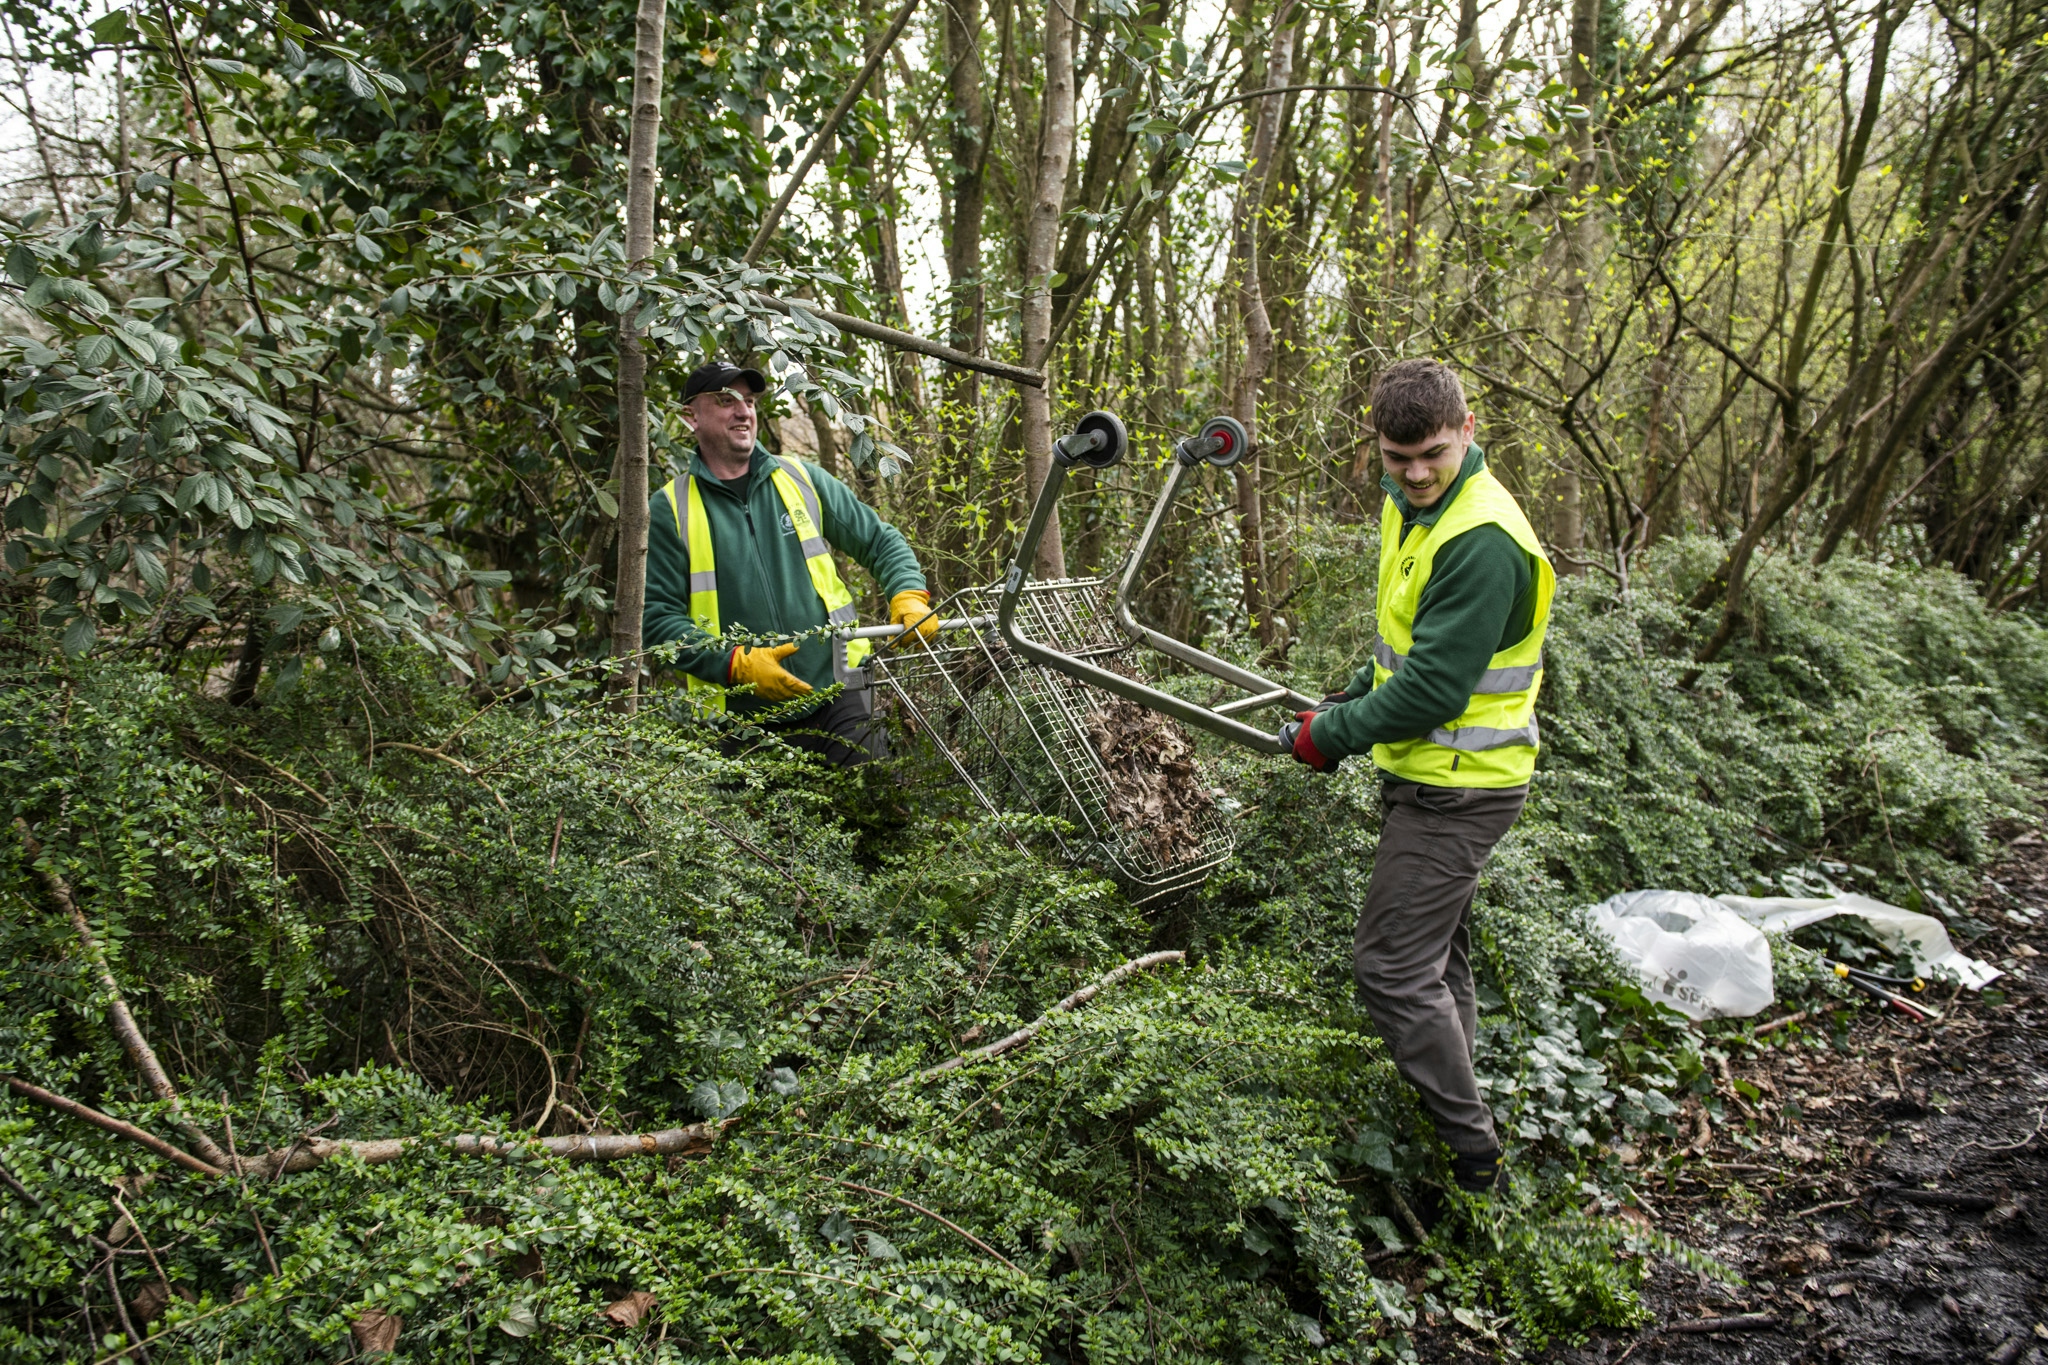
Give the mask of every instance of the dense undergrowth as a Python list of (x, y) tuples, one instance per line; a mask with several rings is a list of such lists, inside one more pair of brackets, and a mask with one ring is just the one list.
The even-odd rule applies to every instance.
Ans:
[[(2029, 620), (1990, 615), (1959, 579), (1862, 563), (1759, 577), (1747, 638), (1687, 686), (1677, 599), (1718, 550), (1680, 543), (1622, 592), (1602, 579), (1571, 584), (1554, 623), (1542, 720), (1548, 752), (1529, 810), (1488, 871), (1476, 922), (1485, 1011), (1481, 1064), (1519, 1175), (1503, 1207), (1454, 1217), (1429, 1258), (1387, 1254), (1411, 1239), (1402, 1210), (1440, 1172), (1440, 1155), (1351, 994), (1349, 932), (1370, 871), (1377, 795), (1363, 763), (1330, 778), (1248, 755), (1216, 756), (1240, 807), (1238, 856), (1194, 899), (1135, 911), (1108, 882), (1045, 857), (1039, 830), (875, 770), (822, 774), (767, 748), (729, 758), (673, 691), (629, 722), (563, 685), (551, 705), (477, 706), (412, 655), (325, 655), (238, 709), (134, 656), (69, 661), (39, 638), (10, 640), (0, 701), (0, 788), (105, 942), (114, 972), (196, 1119), (249, 1153), (320, 1137), (635, 1131), (729, 1119), (708, 1156), (596, 1163), (447, 1156), (427, 1141), (388, 1165), (345, 1159), (273, 1180), (214, 1181), (12, 1095), (0, 1097), (0, 1354), (26, 1362), (106, 1358), (146, 1325), (152, 1361), (341, 1359), (397, 1330), (398, 1356), (422, 1360), (1346, 1360), (1404, 1354), (1415, 1313), (1452, 1313), (1476, 1332), (1532, 1343), (1634, 1318), (1645, 1257), (1689, 1254), (1613, 1217), (1628, 1176), (1607, 1148), (1629, 1130), (1660, 1130), (1702, 1076), (1711, 1039), (1661, 1020), (1583, 935), (1572, 908), (1631, 885), (1754, 890), (1827, 878), (1946, 912), (1986, 853), (1986, 827), (2025, 808), (2048, 709), (2048, 654)], [(0, 946), (0, 1069), (160, 1133), (175, 1131), (123, 1056), (79, 939), (11, 830)], [(1370, 640), (1366, 544), (1334, 529), (1309, 552), (1294, 667), (1316, 683), (1341, 679)], [(1166, 947), (1188, 956), (1130, 977), (999, 1058), (927, 1077), (925, 1068), (1004, 1035), (1124, 960)], [(639, 1291), (653, 1307), (632, 1327), (598, 1311)]]

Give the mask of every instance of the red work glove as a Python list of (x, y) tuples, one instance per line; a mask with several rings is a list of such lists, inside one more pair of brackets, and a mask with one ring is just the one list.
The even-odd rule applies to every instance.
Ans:
[(1278, 737), (1287, 744), (1296, 760), (1319, 772), (1332, 773), (1341, 763), (1341, 757), (1333, 759), (1325, 756), (1314, 744), (1311, 735), (1312, 723), (1317, 711), (1304, 711), (1297, 714), (1297, 720), (1280, 730)]

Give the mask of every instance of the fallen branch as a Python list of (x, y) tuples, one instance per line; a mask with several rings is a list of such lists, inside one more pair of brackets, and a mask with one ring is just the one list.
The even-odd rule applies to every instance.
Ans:
[(45, 1106), (136, 1142), (163, 1157), (198, 1173), (217, 1177), (224, 1174), (223, 1168), (212, 1165), (136, 1126), (13, 1076), (0, 1077), (16, 1092)]
[(14, 823), (30, 859), (50, 895), (71, 920), (88, 959), (108, 997), (107, 1011), (118, 1037), (152, 1092), (170, 1109), (173, 1123), (217, 1174), (232, 1164), (211, 1137), (185, 1114), (177, 1092), (128, 1007), (100, 943), (61, 875), (42, 861), (43, 849), (24, 818), (17, 817)]
[[(441, 1140), (440, 1147), (455, 1155), (518, 1156), (537, 1150), (574, 1160), (606, 1161), (646, 1155), (702, 1156), (709, 1153), (726, 1124), (704, 1123), (647, 1133), (520, 1138), (465, 1134)], [(262, 1180), (309, 1170), (347, 1152), (368, 1165), (392, 1162), (425, 1140), (415, 1137), (370, 1139), (297, 1139), (285, 1148), (231, 1162), (232, 1167), (246, 1176)], [(0, 1079), (25, 1097), (132, 1141), (196, 1173), (219, 1177), (227, 1173), (228, 1165), (213, 1166), (134, 1125), (10, 1075)]]
[(1178, 949), (1148, 954), (1124, 963), (1095, 982), (1067, 996), (1030, 1024), (995, 1042), (978, 1049), (959, 1055), (897, 1083), (902, 1085), (910, 1080), (925, 1080), (958, 1069), (976, 1061), (992, 1059), (1031, 1040), (1050, 1023), (1055, 1015), (1073, 1010), (1091, 1000), (1104, 989), (1143, 969), (1163, 963), (1184, 961), (1185, 953)]
[(1992, 1196), (1957, 1192), (1930, 1190), (1907, 1187), (1879, 1187), (1873, 1194), (1873, 1198), (1889, 1198), (1921, 1206), (1943, 1208), (1959, 1212), (1987, 1212), (1997, 1206), (1998, 1201)]
[[(573, 1160), (604, 1161), (651, 1155), (700, 1156), (710, 1153), (725, 1123), (702, 1123), (680, 1128), (633, 1134), (582, 1135), (541, 1138), (503, 1138), (487, 1135), (462, 1134), (440, 1141), (439, 1146), (455, 1155), (517, 1157), (536, 1151)], [(248, 1161), (244, 1167), (252, 1176), (267, 1178), (309, 1170), (346, 1153), (368, 1165), (393, 1162), (427, 1140), (415, 1137), (371, 1139), (307, 1139)]]

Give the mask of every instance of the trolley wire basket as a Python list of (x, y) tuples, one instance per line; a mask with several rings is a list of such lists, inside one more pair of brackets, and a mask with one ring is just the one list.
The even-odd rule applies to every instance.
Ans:
[[(963, 591), (948, 601), (941, 632), (930, 641), (876, 651), (863, 672), (910, 737), (932, 744), (978, 803), (990, 810), (1058, 817), (1072, 831), (1058, 836), (1064, 856), (1110, 874), (1141, 904), (1196, 885), (1229, 858), (1235, 843), (1227, 814), (1185, 736), (1171, 722), (1101, 690), (1020, 657), (1003, 642), (995, 627), (999, 585)], [(1017, 610), (1035, 638), (1051, 642), (1063, 653), (1122, 670), (1116, 657), (1131, 647), (1114, 621), (1112, 585), (1097, 577), (1024, 584)]]
[[(852, 638), (901, 637), (898, 626), (840, 631), (834, 673), (849, 688), (876, 686), (889, 698), (907, 732), (931, 742), (986, 808), (1061, 817), (1075, 832), (1063, 840), (1067, 855), (1116, 876), (1141, 903), (1196, 885), (1229, 858), (1235, 842), (1221, 795), (1207, 783), (1184, 726), (1191, 726), (1266, 755), (1288, 752), (1292, 737), (1246, 723), (1241, 716), (1272, 707), (1291, 714), (1317, 706), (1315, 700), (1136, 620), (1132, 594), (1185, 478), (1202, 464), (1229, 469), (1249, 452), (1247, 432), (1230, 417), (1217, 417), (1176, 447), (1168, 478), (1115, 586), (1100, 577), (1032, 582), (1028, 572), (1071, 468), (1079, 462), (1101, 470), (1122, 461), (1129, 444), (1123, 425), (1113, 414), (1094, 411), (1054, 445), (1053, 460), (1003, 582), (954, 595), (935, 635), (876, 651), (864, 669), (847, 666), (843, 643)], [(1168, 658), (1246, 694), (1218, 704), (1198, 704), (1145, 682), (1119, 656), (1134, 647)]]

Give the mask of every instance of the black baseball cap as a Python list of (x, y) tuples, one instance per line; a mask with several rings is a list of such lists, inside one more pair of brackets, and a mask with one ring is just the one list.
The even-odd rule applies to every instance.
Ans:
[(692, 371), (686, 380), (682, 400), (685, 404), (701, 393), (716, 391), (732, 387), (737, 383), (744, 383), (757, 395), (764, 393), (767, 386), (761, 371), (750, 368), (741, 368), (722, 360), (713, 360)]

